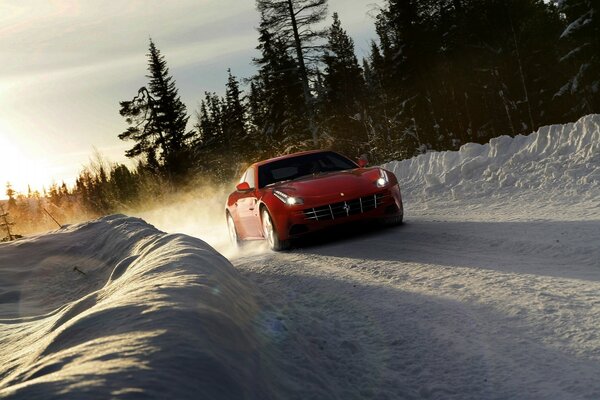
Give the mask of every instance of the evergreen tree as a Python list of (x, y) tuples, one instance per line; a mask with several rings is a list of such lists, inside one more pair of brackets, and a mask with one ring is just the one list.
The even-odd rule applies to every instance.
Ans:
[(431, 147), (431, 137), (427, 134), (427, 128), (431, 128), (435, 125), (429, 120), (424, 98), (428, 90), (425, 86), (428, 82), (423, 69), (427, 64), (426, 48), (431, 51), (435, 48), (426, 41), (428, 37), (426, 30), (427, 25), (424, 21), (420, 8), (425, 6), (424, 2), (418, 2), (414, 0), (388, 0), (387, 7), (381, 11), (376, 20), (376, 30), (379, 40), (379, 47), (373, 46), (370, 62), (377, 79), (370, 81), (378, 85), (369, 90), (376, 98), (371, 104), (379, 106), (379, 110), (371, 107), (370, 113), (373, 117), (373, 125), (376, 143), (375, 152), (386, 158), (405, 158)]
[(261, 31), (266, 30), (277, 33), (277, 39), (285, 48), (295, 54), (296, 65), (302, 86), (306, 113), (314, 144), (318, 145), (318, 129), (316, 125), (316, 119), (309, 79), (309, 72), (307, 62), (311, 56), (311, 52), (320, 48), (313, 43), (318, 39), (323, 37), (324, 33), (314, 27), (326, 18), (327, 12), (327, 0), (256, 0), (257, 8), (261, 15)]
[(249, 110), (258, 112), (251, 120), (254, 131), (252, 135), (253, 139), (264, 144), (263, 155), (271, 155), (279, 153), (287, 153), (297, 150), (309, 148), (312, 144), (310, 140), (311, 133), (308, 129), (306, 105), (303, 95), (301, 81), (295, 61), (287, 52), (285, 44), (274, 36), (269, 30), (263, 27), (260, 33), (259, 44), (258, 48), (262, 56), (254, 61), (259, 68), (258, 73), (252, 78), (248, 104)]
[(223, 104), (223, 132), (228, 143), (228, 147), (232, 154), (243, 155), (246, 149), (247, 139), (246, 114), (246, 108), (243, 102), (242, 95), (237, 78), (231, 74), (231, 70), (228, 68), (228, 80), (226, 85), (225, 98)]
[(325, 67), (325, 72), (323, 80), (323, 88), (320, 100), (324, 106), (324, 123), (328, 132), (334, 139), (333, 147), (348, 154), (352, 154), (366, 150), (356, 146), (362, 142), (366, 146), (368, 141), (365, 128), (362, 122), (365, 117), (364, 113), (365, 105), (365, 86), (363, 72), (354, 53), (354, 45), (353, 41), (342, 28), (338, 14), (334, 12), (332, 25), (328, 31), (326, 50), (323, 60)]
[(14, 240), (18, 237), (12, 233), (12, 227), (16, 224), (10, 220), (8, 211), (5, 211), (3, 204), (0, 203), (0, 231), (6, 232), (6, 237), (0, 237), (0, 241), (10, 241)]
[(196, 114), (197, 119), (196, 128), (198, 133), (195, 148), (198, 165), (221, 181), (227, 181), (233, 178), (239, 171), (239, 162), (247, 157), (252, 153), (248, 147), (249, 141), (246, 120), (246, 107), (242, 100), (242, 94), (237, 80), (230, 72), (226, 86), (226, 95), (224, 99), (215, 93), (206, 92), (199, 109)]
[(200, 104), (200, 108), (196, 115), (197, 119), (196, 128), (198, 133), (195, 145), (195, 151), (198, 165), (207, 170), (214, 176), (222, 180), (230, 179), (230, 164), (227, 159), (230, 155), (231, 137), (227, 136), (224, 129), (226, 124), (225, 115), (226, 104), (224, 99), (220, 97), (215, 93), (205, 92), (205, 97)]
[(197, 122), (196, 127), (199, 133), (197, 140), (202, 144), (207, 145), (217, 143), (219, 144), (219, 148), (225, 148), (229, 143), (224, 134), (224, 117), (223, 113), (224, 107), (224, 100), (215, 93), (205, 92), (205, 98), (201, 101), (200, 108), (197, 114)]
[(138, 182), (134, 173), (133, 173), (123, 164), (113, 165), (111, 169), (109, 179), (110, 185), (108, 189), (112, 194), (113, 202), (113, 207), (118, 206), (122, 208), (133, 205), (139, 193)]
[(149, 65), (148, 70), (149, 86), (140, 88), (137, 95), (133, 100), (121, 102), (120, 114), (126, 118), (129, 128), (118, 137), (123, 140), (132, 140), (136, 142), (133, 148), (125, 152), (128, 157), (144, 156), (149, 167), (157, 170), (172, 178), (177, 179), (183, 178), (188, 172), (189, 166), (189, 149), (192, 133), (185, 131), (188, 119), (185, 106), (179, 96), (174, 80), (169, 74), (165, 58), (156, 47), (151, 39), (148, 53)]
[(562, 63), (567, 65), (568, 77), (567, 81), (557, 93), (557, 97), (567, 97), (569, 102), (573, 105), (568, 112), (570, 118), (574, 119), (581, 115), (600, 111), (600, 5), (597, 1), (589, 0), (561, 0), (559, 8), (565, 19), (567, 25), (560, 37), (567, 46), (567, 50), (561, 59)]
[(15, 208), (16, 206), (16, 200), (15, 198), (17, 194), (15, 190), (13, 188), (11, 183), (7, 181), (6, 185), (6, 189), (5, 193), (8, 198), (7, 207), (9, 211)]

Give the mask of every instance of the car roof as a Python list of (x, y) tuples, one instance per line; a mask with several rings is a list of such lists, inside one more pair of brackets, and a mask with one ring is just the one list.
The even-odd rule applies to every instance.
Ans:
[(334, 151), (328, 150), (311, 150), (309, 151), (304, 151), (285, 155), (265, 160), (252, 164), (252, 167), (258, 167), (272, 162), (281, 160), (309, 154), (324, 153), (331, 152), (335, 153)]

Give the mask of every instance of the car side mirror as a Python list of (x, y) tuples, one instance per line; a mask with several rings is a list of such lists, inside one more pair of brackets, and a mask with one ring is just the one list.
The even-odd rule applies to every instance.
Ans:
[(236, 186), (236, 190), (239, 192), (246, 192), (251, 190), (250, 186), (248, 182), (242, 182)]
[(357, 161), (357, 165), (358, 164), (360, 168), (364, 168), (369, 164), (368, 159), (366, 155), (362, 155)]

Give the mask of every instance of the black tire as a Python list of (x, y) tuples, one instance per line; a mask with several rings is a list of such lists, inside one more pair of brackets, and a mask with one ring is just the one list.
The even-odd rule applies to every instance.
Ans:
[(399, 214), (401, 215), (397, 215), (384, 219), (383, 224), (386, 226), (395, 226), (402, 225), (403, 223), (403, 214)]
[(226, 219), (227, 223), (230, 242), (233, 247), (237, 249), (242, 246), (241, 245), (241, 241), (237, 233), (237, 229), (233, 220), (232, 216), (228, 212), (226, 215)]
[(263, 230), (263, 235), (267, 243), (272, 250), (276, 251), (280, 251), (284, 250), (289, 249), (290, 245), (290, 240), (280, 240), (276, 229), (272, 221), (272, 219), (267, 209), (263, 208), (261, 212), (261, 219)]

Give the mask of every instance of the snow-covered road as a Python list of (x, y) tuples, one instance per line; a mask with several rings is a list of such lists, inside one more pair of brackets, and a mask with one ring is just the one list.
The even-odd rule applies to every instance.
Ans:
[[(402, 227), (352, 235), (318, 244), (313, 243), (289, 253), (242, 257), (232, 262), (258, 287), (265, 307), (270, 305), (284, 329), (275, 330), (292, 371), (304, 366), (301, 374), (328, 382), (340, 398), (466, 398), (481, 399), (532, 398), (600, 398), (600, 337), (597, 332), (600, 315), (600, 248), (600, 221), (571, 223), (563, 221), (513, 222), (451, 221), (414, 216)], [(306, 398), (311, 392), (310, 386), (298, 391), (296, 398)], [(297, 362), (304, 357), (312, 362)]]

